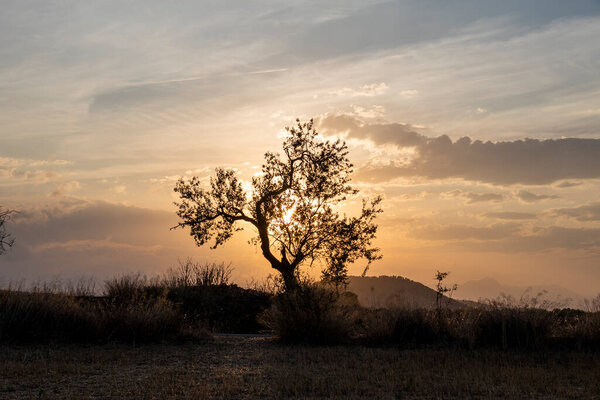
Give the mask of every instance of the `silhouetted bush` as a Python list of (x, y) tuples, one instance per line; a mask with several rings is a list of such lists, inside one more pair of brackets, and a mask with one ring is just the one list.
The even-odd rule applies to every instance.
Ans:
[(211, 331), (233, 333), (257, 333), (263, 328), (257, 320), (257, 316), (270, 305), (270, 294), (250, 289), (245, 289), (235, 285), (222, 285), (208, 286), (200, 286), (178, 287), (169, 290), (166, 298), (178, 307), (177, 308), (188, 320), (202, 325)]
[(319, 344), (359, 343), (371, 345), (390, 345), (406, 348), (417, 348), (425, 346), (530, 350), (552, 348), (592, 350), (600, 349), (600, 312), (568, 309), (547, 310), (536, 301), (514, 303), (503, 299), (460, 309), (421, 309), (417, 308), (373, 309), (360, 307), (355, 294), (305, 282), (297, 289), (285, 294), (275, 294), (255, 289), (245, 289), (233, 284), (228, 284), (229, 268), (223, 264), (189, 264), (189, 260), (164, 275), (150, 279), (141, 275), (125, 275), (105, 281), (105, 296), (90, 296), (94, 286), (89, 280), (80, 284), (53, 282), (35, 285), (25, 292), (21, 287), (0, 291), (0, 342), (13, 343), (79, 342), (84, 343), (126, 342), (131, 343), (154, 342), (206, 337), (207, 331), (233, 333), (256, 333), (267, 329), (275, 333), (282, 342)]
[(72, 298), (65, 295), (44, 293), (27, 293), (12, 291), (0, 291), (0, 342), (12, 342), (35, 343), (53, 341), (75, 342), (96, 341), (99, 323), (97, 318)]
[(275, 333), (281, 341), (291, 343), (326, 344), (336, 344), (349, 342), (352, 334), (352, 316), (355, 306), (344, 302), (344, 298), (334, 291), (313, 285), (304, 285), (291, 292), (278, 295), (274, 298), (272, 306), (260, 315), (260, 321)]
[[(162, 299), (146, 302), (118, 304), (103, 298), (85, 298), (53, 293), (31, 293), (12, 291), (1, 291), (0, 296), (0, 342), (19, 343), (75, 342), (84, 343), (124, 342), (133, 343), (183, 339), (190, 336), (190, 326), (171, 304)], [(197, 331), (199, 338), (207, 335), (203, 332)]]
[(263, 328), (257, 321), (257, 316), (270, 305), (270, 294), (251, 289), (245, 289), (229, 283), (231, 267), (222, 263), (202, 264), (189, 259), (179, 262), (179, 266), (168, 270), (164, 275), (149, 279), (139, 274), (121, 276), (105, 281), (105, 295), (114, 304), (132, 304), (152, 302), (162, 298), (172, 304), (188, 323), (197, 326), (202, 326), (211, 331), (234, 333), (257, 333)]
[(143, 299), (149, 292), (155, 297), (163, 294), (163, 290), (158, 291), (159, 293), (148, 290), (151, 285), (150, 281), (146, 276), (139, 274), (126, 274), (106, 280), (105, 283), (105, 296), (111, 299), (115, 303), (119, 304), (126, 303), (134, 303)]
[(442, 344), (452, 344), (457, 341), (451, 330), (450, 323), (452, 311), (414, 308), (397, 308), (393, 309), (366, 309), (361, 312), (362, 316), (359, 321), (357, 338), (361, 343), (374, 345), (381, 344), (393, 344), (405, 348), (411, 348), (429, 345)]
[(568, 310), (554, 310), (555, 329), (557, 333), (559, 343), (567, 347), (582, 349), (587, 349), (600, 350), (600, 311), (592, 312), (586, 312), (579, 310), (566, 309)]
[(539, 348), (548, 345), (552, 328), (551, 314), (547, 311), (542, 309), (525, 309), (515, 308), (495, 307), (480, 311), (471, 313), (474, 320), (470, 327), (472, 331), (472, 341), (475, 346), (482, 347), (515, 348)]
[(183, 261), (180, 260), (178, 266), (174, 268), (170, 268), (159, 280), (159, 285), (171, 288), (175, 288), (201, 286), (214, 286), (229, 285), (232, 271), (232, 267), (223, 263), (202, 263), (194, 261), (190, 258)]

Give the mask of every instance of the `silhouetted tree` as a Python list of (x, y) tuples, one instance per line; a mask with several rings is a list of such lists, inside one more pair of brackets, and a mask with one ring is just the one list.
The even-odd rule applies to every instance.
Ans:
[(14, 240), (11, 235), (11, 234), (6, 231), (6, 224), (9, 219), (11, 215), (14, 211), (4, 208), (0, 206), (0, 255), (6, 252), (7, 248), (11, 248), (14, 243)]
[(449, 274), (449, 272), (441, 272), (436, 270), (435, 280), (437, 280), (436, 289), (436, 306), (438, 310), (441, 308), (443, 298), (446, 293), (456, 291), (459, 285), (455, 284), (450, 287), (444, 286), (443, 282)]
[(298, 272), (301, 265), (317, 263), (322, 266), (324, 277), (338, 283), (346, 280), (347, 264), (363, 257), (369, 262), (381, 258), (379, 250), (371, 245), (377, 230), (374, 220), (380, 211), (380, 196), (369, 202), (363, 200), (361, 214), (357, 217), (342, 216), (333, 209), (349, 196), (359, 193), (349, 184), (352, 165), (347, 156), (347, 145), (339, 139), (333, 142), (320, 139), (312, 121), (301, 123), (298, 119), (295, 127), (286, 127), (287, 135), (283, 143), (283, 155), (267, 151), (261, 174), (252, 178), (252, 190), (247, 194), (233, 170), (217, 168), (215, 176), (211, 178), (209, 188), (202, 188), (199, 178), (194, 177), (190, 180), (180, 179), (173, 190), (179, 194), (181, 201), (175, 204), (179, 207), (177, 214), (182, 220), (176, 227), (190, 227), (190, 232), (199, 246), (214, 239), (213, 249), (222, 244), (241, 228), (238, 223), (243, 222), (255, 227), (257, 234), (252, 243), (259, 244), (263, 255), (274, 269), (281, 274), (287, 291), (298, 286)]

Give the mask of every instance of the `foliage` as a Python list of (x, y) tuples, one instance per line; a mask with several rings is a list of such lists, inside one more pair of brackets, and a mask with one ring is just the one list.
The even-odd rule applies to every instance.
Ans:
[(333, 281), (344, 282), (346, 278), (346, 265), (364, 257), (369, 262), (380, 258), (378, 249), (371, 245), (378, 227), (373, 223), (376, 215), (381, 212), (379, 196), (370, 202), (363, 201), (361, 213), (358, 217), (341, 216), (334, 209), (349, 196), (359, 193), (349, 184), (352, 165), (347, 156), (348, 152), (346, 144), (339, 139), (333, 142), (320, 139), (312, 121), (301, 123), (297, 119), (297, 125), (286, 129), (288, 134), (283, 143), (283, 155), (267, 151), (261, 173), (253, 178), (250, 192), (246, 193), (234, 170), (218, 168), (207, 189), (202, 188), (200, 178), (194, 177), (188, 181), (180, 179), (174, 189), (180, 197), (177, 214), (181, 220), (177, 227), (189, 227), (191, 235), (199, 246), (213, 241), (213, 249), (223, 244), (242, 228), (239, 223), (244, 222), (252, 226), (258, 234), (252, 242), (259, 244), (263, 255), (275, 270), (281, 274), (287, 289), (298, 287), (298, 270), (301, 265), (318, 263), (323, 266), (324, 276)]
[(338, 293), (329, 289), (313, 285), (302, 285), (297, 290), (279, 295), (275, 298), (271, 307), (261, 314), (260, 320), (264, 325), (277, 334), (280, 340), (289, 343), (327, 344), (336, 344), (349, 342), (352, 330), (352, 307), (347, 307), (341, 301)]
[(13, 239), (11, 235), (6, 229), (6, 225), (11, 216), (14, 212), (14, 211), (4, 208), (0, 206), (0, 255), (6, 252), (7, 249), (13, 246), (14, 242), (14, 237)]

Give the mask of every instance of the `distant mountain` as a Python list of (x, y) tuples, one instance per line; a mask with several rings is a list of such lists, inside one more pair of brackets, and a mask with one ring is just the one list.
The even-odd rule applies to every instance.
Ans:
[[(375, 308), (384, 307), (403, 306), (433, 308), (436, 304), (436, 291), (418, 282), (399, 276), (388, 276), (368, 277), (350, 276), (349, 281), (348, 290), (357, 294), (359, 303), (363, 306)], [(444, 297), (444, 305), (451, 308), (463, 308), (467, 303)]]
[(459, 285), (455, 295), (456, 298), (476, 301), (482, 299), (496, 299), (504, 295), (512, 297), (518, 303), (522, 298), (524, 302), (532, 298), (537, 297), (541, 300), (546, 300), (557, 306), (566, 307), (564, 306), (576, 307), (582, 302), (585, 296), (559, 286), (553, 285), (545, 286), (539, 285), (527, 287), (504, 285), (489, 276), (480, 280), (469, 281)]

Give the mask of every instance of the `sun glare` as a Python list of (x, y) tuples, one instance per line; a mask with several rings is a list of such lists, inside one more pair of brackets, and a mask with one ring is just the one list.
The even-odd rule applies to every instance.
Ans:
[(295, 206), (292, 207), (285, 211), (282, 217), (284, 223), (288, 224), (292, 222), (295, 209)]

